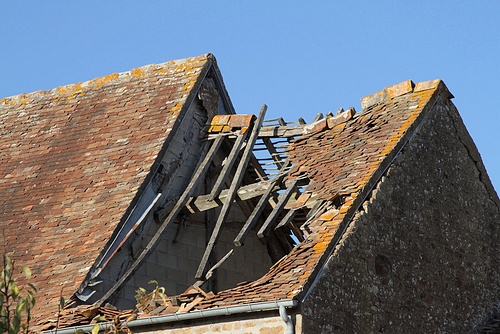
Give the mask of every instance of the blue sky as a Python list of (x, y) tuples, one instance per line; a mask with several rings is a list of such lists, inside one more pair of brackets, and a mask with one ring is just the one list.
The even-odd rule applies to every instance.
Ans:
[(115, 72), (126, 71), (139, 66), (208, 53), (215, 54), (237, 113), (257, 113), (263, 102), (269, 105), (268, 117), (285, 116), (286, 121), (303, 117), (309, 121), (319, 112), (336, 111), (339, 107), (360, 109), (360, 98), (407, 79), (415, 82), (441, 78), (455, 96), (454, 101), (481, 154), (495, 189), (500, 190), (500, 109), (498, 101), (498, 91), (500, 48), (500, 1), (315, 1), (210, 1), (2, 1), (1, 5), (0, 36), (0, 98), (87, 80)]

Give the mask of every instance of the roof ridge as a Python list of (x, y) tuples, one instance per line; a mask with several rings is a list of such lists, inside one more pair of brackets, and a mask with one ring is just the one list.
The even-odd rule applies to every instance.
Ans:
[(86, 91), (93, 89), (97, 89), (117, 81), (132, 77), (139, 78), (149, 75), (162, 74), (169, 72), (168, 66), (179, 67), (174, 70), (173, 68), (171, 71), (180, 70), (189, 72), (192, 68), (188, 64), (192, 62), (197, 62), (201, 60), (208, 62), (215, 59), (211, 52), (198, 56), (179, 59), (156, 64), (149, 64), (134, 68), (130, 70), (122, 72), (116, 72), (82, 82), (58, 86), (54, 88), (46, 90), (40, 90), (28, 93), (21, 93), (17, 95), (6, 97), (0, 99), (0, 106), (4, 105), (11, 106), (18, 106), (36, 102), (40, 100), (50, 98), (51, 96), (55, 99), (67, 97), (74, 97), (80, 95)]
[(381, 103), (387, 103), (392, 99), (398, 96), (404, 95), (408, 93), (414, 93), (423, 91), (428, 90), (435, 90), (441, 87), (447, 92), (448, 98), (453, 98), (453, 96), (446, 87), (444, 83), (441, 79), (435, 79), (422, 82), (416, 84), (411, 80), (406, 80), (397, 84), (385, 87), (384, 89), (376, 93), (361, 98), (361, 103), (362, 109), (366, 109), (376, 104)]

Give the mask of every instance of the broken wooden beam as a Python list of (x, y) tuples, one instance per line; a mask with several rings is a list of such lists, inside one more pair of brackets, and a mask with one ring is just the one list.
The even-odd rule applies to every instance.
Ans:
[(249, 131), (245, 131), (240, 133), (237, 138), (227, 158), (227, 160), (220, 173), (215, 183), (209, 196), (209, 200), (212, 201), (220, 194), (230, 171), (236, 161), (242, 145), (247, 136), (248, 132)]
[(294, 218), (296, 214), (296, 210), (294, 209), (292, 209), (288, 211), (288, 212), (285, 216), (275, 228), (276, 229), (280, 228), (289, 224)]
[(213, 274), (213, 273), (215, 270), (216, 269), (222, 265), (222, 263), (232, 255), (234, 251), (234, 249), (231, 249), (226, 255), (207, 271), (206, 277), (205, 277), (207, 280), (210, 279)]
[[(286, 174), (282, 173), (282, 174), (278, 176), (272, 180), (273, 184), (266, 189), (266, 190), (255, 207), (252, 213), (248, 218), (245, 224), (242, 228), (237, 236), (234, 240), (234, 243), (237, 247), (243, 245), (244, 240), (252, 228), (257, 222), (264, 209), (266, 204), (269, 202), (271, 195), (274, 191), (275, 186), (279, 184), (285, 176)], [(282, 171), (288, 167), (288, 162), (282, 167)]]
[(237, 189), (239, 188), (250, 159), (253, 156), (252, 151), (265, 115), (268, 106), (263, 105), (256, 120), (253, 125), (252, 131), (248, 139), (243, 153), (239, 163), (227, 195), (211, 236), (206, 248), (195, 277), (197, 279), (201, 279), (205, 274), (207, 264), (210, 256), (220, 235), (223, 222), (225, 221), (230, 211), (231, 206), (237, 193)]
[[(226, 190), (222, 190), (218, 197), (214, 200), (210, 200), (210, 195), (203, 195), (196, 197), (191, 198), (186, 205), (186, 208), (192, 213), (194, 213), (208, 210), (222, 205), (227, 197), (228, 193), (228, 189), (224, 189)], [(240, 187), (237, 191), (237, 196), (236, 201), (245, 201), (259, 196), (265, 193), (268, 188), (272, 188), (272, 192), (280, 189), (280, 186), (276, 185), (272, 180), (267, 180), (256, 183)]]
[(105, 303), (131, 276), (156, 246), (161, 236), (166, 229), (177, 217), (189, 199), (197, 188), (199, 184), (204, 178), (207, 172), (211, 162), (215, 156), (221, 144), (224, 137), (220, 136), (213, 141), (207, 153), (205, 154), (209, 141), (205, 141), (201, 150), (201, 154), (193, 175), (190, 181), (174, 207), (155, 233), (151, 240), (125, 272), (105, 294), (93, 304), (96, 305), (101, 305)]
[(294, 179), (287, 187), (286, 191), (280, 198), (277, 204), (273, 209), (271, 213), (266, 220), (257, 234), (259, 238), (264, 238), (272, 227), (271, 225), (274, 223), (278, 215), (280, 214), (289, 198), (296, 190), (297, 179)]

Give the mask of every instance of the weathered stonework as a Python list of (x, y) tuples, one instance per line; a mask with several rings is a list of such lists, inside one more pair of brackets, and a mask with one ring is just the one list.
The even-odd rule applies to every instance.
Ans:
[[(286, 333), (286, 325), (281, 318), (275, 314), (262, 314), (257, 318), (254, 316), (247, 316), (246, 318), (231, 316), (225, 316), (222, 318), (216, 318), (199, 320), (194, 323), (187, 322), (183, 323), (178, 323), (164, 324), (157, 329), (153, 326), (132, 328), (134, 333), (163, 334), (211, 334), (215, 333), (250, 334), (282, 334)], [(295, 333), (302, 333), (302, 319), (300, 315), (293, 316)]]
[(398, 155), (365, 204), (358, 212), (303, 304), (302, 309), (304, 333), (406, 333), (410, 331), (422, 333), (455, 333), (470, 332), (488, 320), (492, 306), (499, 300), (500, 260), (498, 255), (499, 217), (498, 197), (493, 198), (494, 193), (478, 154), (453, 104), (447, 100), (442, 100), (433, 109), (404, 149)]

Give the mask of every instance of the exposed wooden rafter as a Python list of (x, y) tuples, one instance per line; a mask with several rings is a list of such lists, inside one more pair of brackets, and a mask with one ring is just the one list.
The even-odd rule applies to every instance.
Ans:
[(297, 179), (293, 179), (291, 183), (287, 187), (286, 191), (280, 198), (277, 204), (273, 209), (271, 213), (267, 218), (265, 222), (258, 232), (258, 237), (262, 238), (266, 236), (276, 219), (283, 209), (286, 203), (291, 196), (295, 192), (295, 188), (297, 183)]
[(246, 143), (245, 149), (239, 163), (232, 182), (218, 218), (211, 236), (197, 271), (195, 278), (200, 279), (204, 277), (209, 257), (212, 253), (216, 243), (220, 235), (222, 225), (228, 215), (238, 189), (242, 180), (252, 153), (252, 151), (265, 115), (268, 106), (263, 105), (256, 120), (253, 125), (251, 134)]
[(223, 136), (219, 136), (212, 142), (210, 148), (206, 154), (205, 153), (209, 143), (209, 141), (205, 141), (203, 144), (201, 157), (199, 160), (192, 178), (172, 210), (156, 232), (145, 248), (134, 261), (127, 270), (109, 290), (97, 301), (93, 304), (101, 305), (107, 301), (132, 275), (143, 261), (147, 257), (157, 244), (161, 235), (166, 229), (177, 217), (189, 199), (197, 188), (200, 182), (204, 180), (204, 177), (207, 172), (211, 162), (215, 156), (223, 140)]
[[(255, 207), (252, 213), (248, 218), (245, 224), (235, 239), (234, 242), (235, 245), (239, 246), (243, 245), (244, 240), (253, 226), (256, 224), (271, 196), (274, 191), (275, 185), (281, 182), (285, 175), (286, 174), (282, 174), (271, 181), (272, 183), (263, 194), (259, 201)], [(283, 169), (287, 167), (284, 165)]]

